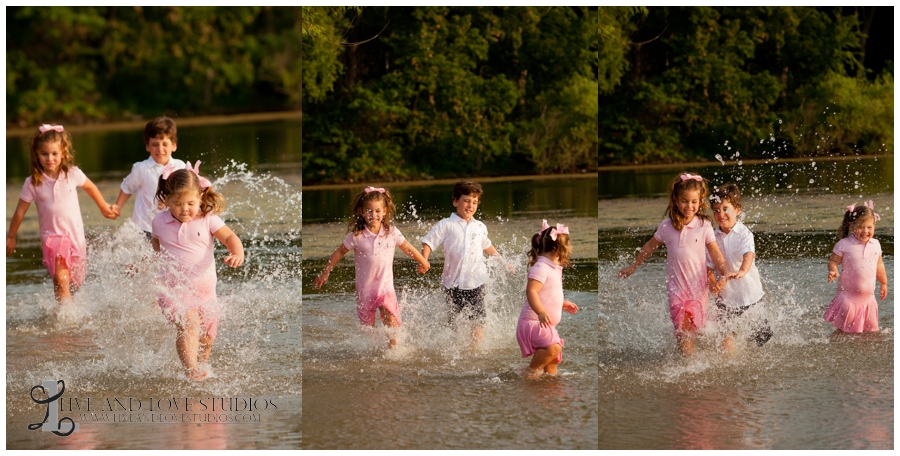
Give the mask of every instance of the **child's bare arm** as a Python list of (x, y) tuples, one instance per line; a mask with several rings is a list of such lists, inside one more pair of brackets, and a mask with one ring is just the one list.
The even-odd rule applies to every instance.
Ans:
[(728, 279), (739, 279), (743, 277), (750, 272), (755, 256), (754, 252), (746, 252), (743, 256), (742, 263), (738, 271), (729, 273), (728, 275)]
[(526, 295), (528, 303), (531, 308), (538, 316), (541, 327), (549, 327), (551, 323), (551, 319), (543, 307), (539, 295), (539, 293), (543, 286), (543, 283), (534, 279), (529, 278), (526, 287)]
[(314, 279), (313, 285), (314, 289), (319, 289), (326, 283), (330, 272), (349, 250), (342, 243), (332, 254), (324, 269), (316, 279)]
[(97, 187), (90, 179), (86, 178), (84, 185), (81, 186), (89, 196), (94, 200), (104, 217), (112, 219), (116, 219), (118, 215), (117, 211), (113, 210), (111, 206), (105, 200)]
[(828, 283), (830, 283), (839, 277), (838, 266), (842, 261), (842, 256), (832, 253), (829, 259), (828, 264)]
[(419, 263), (417, 270), (418, 273), (423, 274), (430, 269), (430, 265), (423, 255), (419, 253), (419, 251), (407, 241), (405, 241), (400, 245), (398, 246), (405, 254), (412, 258)]
[(131, 195), (127, 193), (120, 189), (120, 192), (115, 203), (110, 207), (119, 217), (121, 214), (121, 210), (127, 202)]
[(888, 280), (885, 267), (882, 260), (882, 256), (879, 256), (878, 261), (876, 272), (876, 278), (880, 284), (880, 299), (883, 300), (886, 298), (888, 291)]
[(426, 243), (423, 243), (422, 252), (422, 254), (426, 261), (427, 261), (432, 251), (432, 250), (431, 246)]
[(721, 252), (716, 242), (712, 241), (706, 245), (711, 258), (719, 275), (719, 279), (716, 285), (720, 292), (725, 286), (727, 278), (727, 271), (724, 257)]
[(643, 246), (632, 265), (622, 269), (618, 274), (618, 278), (626, 278), (633, 274), (640, 265), (653, 254), (657, 248), (664, 243), (658, 240), (653, 236)]
[(20, 199), (13, 215), (8, 232), (7, 237), (6, 250), (7, 256), (12, 256), (15, 250), (16, 244), (16, 238), (17, 232), (24, 218), (26, 212), (30, 205), (30, 203)]
[(236, 234), (231, 229), (224, 225), (213, 234), (220, 242), (226, 246), (230, 254), (224, 260), (225, 264), (233, 268), (240, 266), (244, 261), (244, 253), (242, 243)]
[(159, 253), (161, 249), (160, 246), (159, 238), (155, 236), (154, 235), (151, 239), (151, 245), (154, 251)]

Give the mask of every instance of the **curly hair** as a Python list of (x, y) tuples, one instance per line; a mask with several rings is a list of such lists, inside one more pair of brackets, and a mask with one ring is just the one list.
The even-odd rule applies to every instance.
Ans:
[(393, 202), (393, 198), (389, 191), (385, 189), (377, 189), (373, 187), (367, 187), (356, 194), (351, 205), (352, 211), (349, 221), (347, 232), (352, 232), (357, 236), (366, 226), (366, 220), (363, 214), (363, 211), (366, 205), (374, 201), (380, 201), (385, 209), (385, 213), (382, 219), (382, 224), (386, 232), (390, 232), (393, 225), (393, 217), (396, 212), (396, 208)]
[(167, 178), (159, 177), (155, 199), (165, 205), (170, 198), (175, 200), (187, 193), (192, 192), (198, 194), (201, 202), (200, 207), (201, 214), (205, 215), (209, 213), (218, 214), (223, 211), (225, 202), (223, 196), (215, 191), (211, 186), (205, 189), (202, 188), (197, 174), (185, 169), (173, 171)]
[(30, 168), (33, 186), (39, 186), (42, 182), (42, 176), (45, 171), (39, 157), (41, 147), (45, 144), (50, 143), (59, 143), (61, 154), (59, 169), (61, 174), (67, 175), (69, 168), (74, 165), (74, 152), (72, 145), (71, 137), (68, 132), (51, 129), (42, 133), (40, 129), (31, 137), (30, 144)]

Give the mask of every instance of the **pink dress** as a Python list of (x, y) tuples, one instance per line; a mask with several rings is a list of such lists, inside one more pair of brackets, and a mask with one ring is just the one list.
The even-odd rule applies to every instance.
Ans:
[(705, 324), (708, 299), (708, 287), (706, 261), (707, 244), (716, 242), (711, 223), (696, 216), (679, 231), (674, 228), (670, 219), (664, 220), (654, 235), (657, 240), (667, 245), (666, 280), (670, 317), (675, 329), (675, 333), (678, 334), (686, 316), (690, 317), (695, 328), (702, 328)]
[(873, 238), (863, 245), (855, 236), (851, 235), (840, 240), (833, 249), (833, 253), (842, 257), (841, 268), (836, 294), (824, 315), (824, 320), (829, 321), (840, 331), (853, 333), (878, 331), (878, 307), (874, 294), (878, 261), (882, 254), (882, 250), (879, 241)]
[(214, 246), (214, 233), (226, 225), (216, 214), (197, 217), (186, 223), (179, 222), (168, 210), (156, 215), (152, 222), (152, 235), (159, 240), (161, 251), (170, 260), (160, 272), (161, 278), (166, 287), (166, 291), (158, 301), (164, 315), (171, 324), (182, 318), (186, 310), (196, 309), (201, 319), (201, 327), (211, 340), (215, 340), (219, 319), (220, 307), (218, 303), (215, 289), (217, 281), (213, 252)]
[(377, 235), (364, 228), (358, 235), (350, 232), (343, 242), (344, 247), (354, 251), (356, 296), (357, 300), (357, 311), (360, 324), (374, 327), (376, 311), (380, 306), (393, 315), (399, 325), (401, 321), (399, 305), (394, 289), (392, 267), (395, 248), (404, 243), (405, 239), (395, 225), (388, 233), (383, 226)]
[(87, 178), (81, 170), (74, 166), (69, 168), (68, 173), (60, 173), (56, 180), (43, 174), (41, 185), (34, 187), (32, 177), (27, 177), (19, 199), (26, 202), (34, 202), (37, 209), (44, 264), (51, 276), (55, 276), (56, 262), (57, 257), (63, 258), (69, 268), (71, 283), (78, 287), (83, 284), (86, 266), (86, 245), (82, 218), (76, 189), (86, 184)]
[[(541, 327), (538, 315), (534, 312), (526, 299), (520, 314), (517, 325), (516, 336), (523, 357), (532, 356), (537, 349), (548, 347), (553, 344), (564, 345), (564, 340), (559, 337), (555, 327), (561, 319), (562, 309), (564, 298), (562, 286), (562, 266), (559, 265), (543, 256), (539, 256), (536, 262), (529, 271), (528, 278), (543, 283), (542, 287), (538, 294), (542, 305), (550, 318), (550, 326), (546, 328)], [(558, 364), (562, 359), (561, 351), (557, 359)]]

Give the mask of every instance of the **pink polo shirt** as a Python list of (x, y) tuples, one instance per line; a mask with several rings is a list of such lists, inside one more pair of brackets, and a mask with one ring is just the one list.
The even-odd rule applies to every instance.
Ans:
[[(358, 307), (370, 312), (379, 306), (393, 304), (384, 302), (386, 297), (390, 300), (395, 300), (394, 296), (393, 277), (392, 268), (395, 248), (404, 243), (405, 239), (397, 227), (393, 226), (388, 233), (383, 226), (377, 235), (364, 228), (357, 236), (352, 232), (348, 234), (343, 243), (344, 247), (354, 251), (356, 293)], [(399, 317), (399, 311), (394, 315)]]
[[(533, 279), (544, 284), (538, 293), (541, 303), (551, 320), (551, 325), (556, 326), (559, 322), (561, 318), (564, 296), (562, 284), (562, 266), (557, 264), (545, 257), (539, 256), (536, 262), (529, 271), (528, 275), (528, 279)], [(538, 317), (531, 307), (526, 299), (520, 314), (519, 318), (529, 320), (539, 321)]]
[(34, 186), (32, 182), (32, 177), (27, 177), (19, 199), (28, 202), (34, 202), (38, 213), (39, 227), (42, 243), (51, 235), (63, 235), (68, 237), (75, 248), (85, 257), (86, 247), (83, 224), (77, 193), (77, 187), (83, 186), (87, 180), (86, 176), (79, 168), (72, 166), (67, 173), (60, 173), (57, 179), (50, 178), (45, 173), (42, 178), (42, 185)]
[(657, 240), (666, 244), (667, 250), (667, 259), (666, 263), (668, 300), (670, 305), (693, 300), (699, 301), (705, 306), (708, 301), (708, 288), (706, 262), (707, 245), (716, 241), (712, 226), (710, 222), (695, 216), (692, 221), (679, 231), (674, 228), (670, 219), (664, 220), (654, 235)]
[(186, 223), (182, 223), (167, 210), (156, 215), (152, 222), (152, 230), (153, 236), (159, 239), (161, 249), (172, 255), (178, 262), (180, 266), (191, 280), (201, 277), (212, 267), (214, 271), (214, 238), (213, 234), (225, 225), (219, 216), (211, 214), (201, 217), (197, 217)]

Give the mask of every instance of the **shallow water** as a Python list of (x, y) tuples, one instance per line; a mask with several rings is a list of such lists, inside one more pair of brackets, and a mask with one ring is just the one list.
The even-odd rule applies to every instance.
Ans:
[[(804, 188), (797, 192), (774, 192), (743, 184), (745, 221), (757, 238), (757, 263), (766, 293), (761, 311), (776, 335), (761, 348), (740, 338), (734, 355), (722, 354), (714, 322), (708, 326), (694, 357), (677, 356), (667, 309), (665, 286), (665, 246), (661, 248), (628, 279), (616, 279), (616, 272), (632, 262), (639, 248), (655, 232), (667, 204), (665, 198), (600, 199), (599, 266), (600, 293), (599, 352), (600, 392), (599, 449), (894, 449), (894, 339), (893, 290), (879, 305), (880, 332), (861, 335), (834, 334), (834, 328), (821, 317), (835, 293), (835, 283), (828, 284), (826, 264), (846, 205), (871, 198), (883, 219), (877, 223), (875, 237), (881, 242), (891, 290), (894, 286), (893, 197), (891, 189), (858, 194)], [(739, 337), (750, 331), (746, 325), (738, 329)], [(855, 170), (849, 169), (852, 192)], [(752, 177), (753, 169), (739, 172)]]
[[(353, 449), (477, 449), (597, 449), (596, 261), (595, 216), (579, 216), (574, 207), (566, 204), (540, 210), (520, 198), (521, 205), (512, 209), (499, 201), (485, 202), (476, 217), (487, 224), (491, 240), (507, 261), (515, 264), (516, 274), (511, 276), (501, 265), (492, 265), (486, 300), (488, 314), (482, 343), (472, 348), (466, 328), (456, 332), (446, 324), (445, 303), (440, 286), (441, 250), (431, 257), (432, 268), (424, 277), (415, 274), (415, 263), (396, 251), (394, 274), (403, 319), (399, 348), (387, 350), (387, 337), (380, 323), (373, 329), (359, 327), (356, 317), (352, 251), (340, 262), (321, 291), (311, 289), (311, 279), (304, 286), (304, 449), (348, 448)], [(529, 361), (522, 358), (515, 338), (515, 324), (523, 303), (527, 270), (524, 253), (527, 237), (537, 230), (543, 217), (570, 225), (576, 265), (563, 273), (566, 298), (580, 305), (577, 315), (564, 314), (558, 330), (565, 343), (559, 377), (528, 381), (519, 374)], [(303, 268), (306, 277), (315, 277), (347, 233), (343, 222), (306, 224)], [(418, 204), (414, 216), (403, 198), (399, 229), (417, 248), (430, 227), (453, 209), (449, 203), (425, 216)], [(597, 189), (591, 188), (582, 196), (592, 201)], [(415, 188), (407, 190), (410, 199), (421, 198)], [(504, 194), (499, 185), (489, 195)], [(570, 191), (566, 184), (555, 182), (564, 191)], [(432, 188), (422, 187), (422, 193), (433, 192)]]
[[(243, 241), (247, 262), (235, 271), (221, 264), (227, 250), (217, 243), (218, 297), (223, 309), (212, 353), (210, 377), (200, 382), (186, 381), (174, 348), (175, 330), (162, 315), (155, 300), (161, 291), (155, 279), (158, 266), (143, 235), (125, 224), (126, 217), (113, 222), (101, 218), (91, 200), (79, 192), (88, 240), (89, 265), (85, 284), (75, 295), (74, 305), (62, 312), (53, 298), (52, 283), (41, 263), (35, 208), (31, 208), (19, 234), (16, 256), (7, 261), (6, 317), (7, 448), (146, 448), (196, 449), (299, 448), (301, 439), (301, 359), (300, 302), (290, 290), (300, 289), (299, 236), (301, 201), (299, 189), (274, 176), (249, 173), (242, 165), (233, 165), (209, 177), (226, 198), (226, 212), (221, 216)], [(27, 429), (28, 424), (40, 422), (45, 408), (31, 401), (29, 390), (46, 379), (65, 380), (66, 389), (58, 416), (68, 416), (79, 424), (79, 430), (66, 438)], [(19, 185), (7, 186), (7, 222), (19, 197)], [(287, 210), (272, 217), (260, 201), (281, 201)], [(105, 195), (117, 194), (118, 181), (101, 181), (98, 186)], [(272, 404), (267, 409), (250, 411), (243, 401), (252, 401), (257, 405)], [(216, 398), (226, 404), (225, 412), (211, 413)], [(136, 265), (134, 277), (125, 276), (126, 265)], [(131, 215), (130, 203), (122, 213)], [(87, 411), (88, 398), (95, 404)], [(109, 399), (113, 414), (104, 404)], [(47, 397), (38, 391), (35, 398)], [(118, 407), (117, 399), (128, 407)]]

